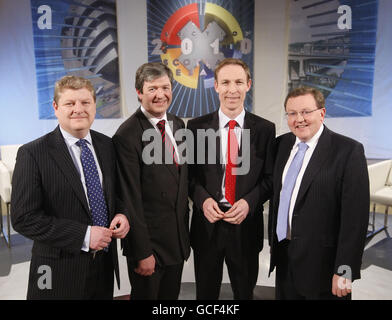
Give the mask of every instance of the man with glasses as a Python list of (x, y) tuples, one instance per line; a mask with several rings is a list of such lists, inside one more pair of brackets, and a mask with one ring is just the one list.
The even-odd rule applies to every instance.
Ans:
[(270, 212), (269, 225), (269, 238), (271, 246), (271, 256), (270, 273), (276, 265), (276, 299), (351, 299), (351, 281), (360, 278), (360, 270), (368, 223), (369, 201), (369, 183), (367, 165), (362, 144), (349, 138), (333, 132), (323, 124), (326, 111), (324, 98), (321, 92), (312, 88), (300, 87), (289, 93), (284, 104), (286, 112), (287, 122), (291, 132), (277, 138), (277, 155), (274, 170), (274, 194)]

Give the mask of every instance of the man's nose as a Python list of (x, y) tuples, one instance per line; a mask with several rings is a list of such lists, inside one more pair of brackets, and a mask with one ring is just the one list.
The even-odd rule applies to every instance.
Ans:
[(295, 117), (296, 121), (300, 121), (301, 122), (305, 119), (302, 113), (301, 112), (297, 112)]
[(79, 113), (83, 111), (83, 103), (82, 105), (81, 101), (76, 101), (74, 107), (74, 112), (75, 112)]
[(235, 83), (230, 83), (228, 88), (229, 92), (235, 92), (237, 91), (237, 87)]
[(165, 93), (164, 94), (164, 89), (160, 88), (159, 87), (156, 91), (156, 96), (159, 97), (164, 97)]

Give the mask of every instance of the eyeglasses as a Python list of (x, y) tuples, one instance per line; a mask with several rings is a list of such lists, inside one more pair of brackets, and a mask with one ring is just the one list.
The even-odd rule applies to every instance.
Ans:
[(286, 112), (285, 115), (287, 118), (292, 119), (296, 119), (299, 113), (302, 116), (300, 117), (306, 118), (310, 116), (310, 114), (314, 112), (315, 111), (320, 110), (320, 108), (316, 108), (318, 109), (310, 110), (305, 110), (298, 112)]

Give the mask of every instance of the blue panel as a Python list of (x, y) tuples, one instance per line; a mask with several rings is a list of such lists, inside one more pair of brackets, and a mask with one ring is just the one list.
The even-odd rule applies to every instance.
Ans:
[[(319, 89), (324, 93), (326, 100), (327, 117), (364, 117), (372, 115), (372, 102), (376, 45), (378, 0), (340, 0), (340, 5), (348, 5), (352, 11), (352, 30), (340, 30), (336, 21), (332, 21), (338, 10), (338, 4), (333, 11), (330, 3), (327, 11), (320, 1), (314, 1), (314, 7), (310, 4), (308, 8), (303, 9), (302, 15), (309, 26), (307, 31), (314, 41), (290, 43), (289, 50), (289, 90), (304, 85), (311, 86)], [(307, 13), (309, 8), (313, 8), (317, 12)], [(295, 21), (292, 21), (292, 30), (296, 30)], [(327, 23), (325, 21), (330, 15), (332, 20)], [(323, 19), (321, 23), (317, 23), (317, 19)], [(296, 36), (293, 31), (291, 37)]]
[[(52, 103), (53, 99), (54, 84), (57, 80), (66, 75), (82, 76), (91, 80), (97, 92), (101, 92), (97, 97), (97, 118), (120, 118), (121, 114), (118, 63), (117, 34), (116, 9), (114, 0), (93, 1), (79, 0), (61, 0), (57, 1), (37, 0), (31, 0), (34, 46), (35, 56), (39, 114), (39, 119), (55, 119)], [(50, 16), (49, 20), (44, 18)]]

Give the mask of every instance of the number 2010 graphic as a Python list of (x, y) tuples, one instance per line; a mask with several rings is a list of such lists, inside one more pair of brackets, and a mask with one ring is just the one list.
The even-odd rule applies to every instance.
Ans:
[[(162, 61), (173, 71), (175, 82), (173, 88), (173, 101), (170, 107), (169, 111), (181, 117), (194, 117), (215, 111), (219, 106), (219, 101), (214, 89), (214, 70), (220, 61), (228, 57), (240, 58), (248, 64), (252, 73), (253, 67), (253, 57), (254, 1), (245, 0), (219, 1), (212, 2), (200, 1), (190, 4), (185, 1), (167, 1), (149, 0), (147, 4), (148, 12), (148, 47), (149, 61)], [(250, 92), (245, 101), (245, 109), (252, 110), (252, 92)]]

